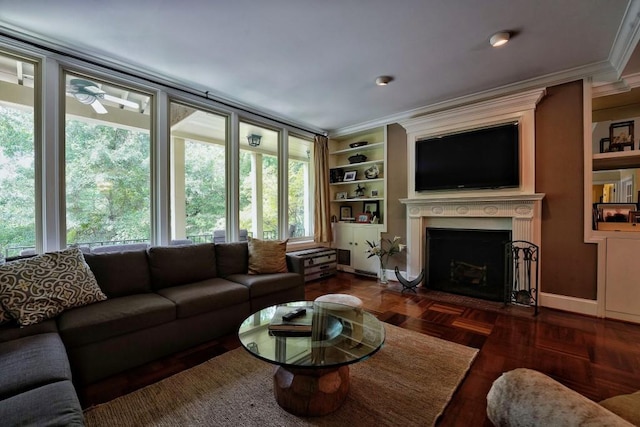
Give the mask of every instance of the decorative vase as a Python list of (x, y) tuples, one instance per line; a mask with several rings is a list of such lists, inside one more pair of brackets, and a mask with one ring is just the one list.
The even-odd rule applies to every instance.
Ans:
[(387, 274), (385, 266), (381, 263), (379, 273), (379, 283), (383, 284), (387, 284), (388, 283)]

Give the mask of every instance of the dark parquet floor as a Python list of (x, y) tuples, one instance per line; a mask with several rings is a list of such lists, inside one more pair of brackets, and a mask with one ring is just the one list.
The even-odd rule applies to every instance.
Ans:
[[(381, 320), (397, 326), (479, 349), (479, 355), (439, 421), (437, 426), (492, 426), (486, 418), (486, 395), (493, 381), (503, 372), (519, 367), (536, 369), (549, 375), (574, 390), (593, 400), (597, 401), (619, 394), (640, 390), (640, 325), (600, 319), (543, 308), (535, 318), (530, 309), (477, 300), (430, 291), (419, 288), (417, 293), (401, 292), (401, 286), (396, 282), (381, 286), (375, 280), (338, 272), (336, 277), (308, 283), (306, 287), (306, 299), (311, 300), (325, 293), (347, 293), (361, 298), (365, 308)], [(229, 336), (116, 376), (91, 386), (81, 392), (82, 404), (88, 406), (107, 401), (193, 366), (239, 346), (237, 337)]]

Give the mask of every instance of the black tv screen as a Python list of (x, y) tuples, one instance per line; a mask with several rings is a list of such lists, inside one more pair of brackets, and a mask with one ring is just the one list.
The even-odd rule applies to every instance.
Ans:
[(415, 191), (453, 189), (519, 187), (519, 134), (517, 122), (509, 124), (416, 141)]

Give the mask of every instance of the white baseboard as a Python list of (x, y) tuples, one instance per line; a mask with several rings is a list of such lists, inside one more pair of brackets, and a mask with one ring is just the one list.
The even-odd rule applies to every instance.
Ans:
[[(395, 269), (393, 270), (386, 269), (387, 276), (387, 280), (389, 281), (393, 281), (398, 282), (398, 280), (395, 274)], [(401, 275), (406, 278), (407, 276), (407, 272), (405, 271), (400, 271)], [(407, 278), (408, 281), (415, 279), (415, 277), (411, 278)]]
[(567, 296), (540, 292), (539, 306), (577, 313), (597, 317), (597, 301)]

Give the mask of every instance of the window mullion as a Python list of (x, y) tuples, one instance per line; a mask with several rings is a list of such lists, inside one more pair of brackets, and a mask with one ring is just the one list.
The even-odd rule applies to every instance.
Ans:
[(37, 185), (36, 191), (40, 204), (40, 219), (37, 232), (39, 236), (37, 246), (37, 252), (45, 252), (57, 250), (66, 246), (65, 196), (64, 155), (64, 96), (64, 79), (60, 66), (56, 60), (47, 57), (42, 63), (41, 88), (38, 92), (39, 99), (38, 106), (42, 119), (36, 122), (36, 158), (41, 158), (42, 168)]

